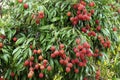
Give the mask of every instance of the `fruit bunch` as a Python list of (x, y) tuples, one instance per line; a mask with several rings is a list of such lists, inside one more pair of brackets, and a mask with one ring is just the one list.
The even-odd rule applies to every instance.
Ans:
[[(28, 9), (29, 7), (30, 6), (26, 3), (23, 4), (24, 9)], [(23, 0), (18, 0), (18, 3), (23, 3)]]
[(73, 49), (73, 54), (74, 52), (73, 56), (72, 53), (67, 53), (65, 50), (65, 46), (64, 44), (60, 44), (58, 50), (55, 46), (51, 46), (50, 51), (51, 49), (52, 54), (51, 52), (51, 58), (56, 59), (54, 60), (58, 60), (59, 64), (63, 67), (64, 71), (69, 74), (69, 73), (73, 73), (73, 72), (77, 74), (78, 74), (81, 69), (82, 68), (87, 66), (87, 62), (89, 62), (89, 58), (92, 57), (97, 57), (102, 55), (103, 54), (99, 54), (99, 50), (97, 49), (96, 48), (95, 53), (92, 53), (91, 49), (90, 48), (90, 44), (87, 42), (81, 43), (80, 39), (78, 37), (76, 40), (76, 45)]
[[(97, 67), (101, 67), (98, 60), (104, 60), (108, 56), (102, 57), (108, 53), (113, 51), (116, 47), (118, 39), (117, 31), (119, 31), (119, 20), (117, 20), (117, 17), (110, 17), (114, 14), (106, 4), (109, 5), (103, 0), (96, 1), (90, 0), (92, 1), (84, 0), (75, 0), (80, 2), (78, 3), (73, 3), (68, 0), (53, 0), (51, 3), (51, 0), (42, 0), (37, 1), (33, 0), (16, 0), (17, 2), (10, 0), (10, 6), (8, 3), (8, 9), (3, 9), (5, 13), (4, 17), (0, 20), (1, 24), (0, 25), (0, 59), (2, 67), (2, 71), (3, 71), (2, 75), (9, 80), (14, 78), (17, 79), (17, 76), (21, 80), (28, 79), (28, 78), (37, 80), (35, 79), (41, 78), (39, 79), (53, 80), (54, 77), (59, 76), (64, 80), (70, 79), (75, 80), (92, 80), (94, 79), (99, 80), (102, 76), (100, 74), (100, 70), (95, 71)], [(114, 5), (110, 6), (115, 9)], [(118, 8), (118, 15), (120, 11)], [(1, 65), (0, 68), (1, 71)], [(57, 79), (60, 80), (62, 79)]]
[(0, 37), (0, 41), (1, 39), (0, 44), (0, 49), (3, 48), (4, 45), (2, 41), (6, 38), (6, 36), (1, 34)]
[[(44, 11), (40, 11), (37, 13), (32, 14), (32, 19), (36, 21), (35, 22), (36, 24), (40, 24), (40, 19), (43, 19), (44, 17)], [(23, 6), (25, 10), (29, 8), (29, 5), (26, 3), (25, 2)], [(22, 3), (24, 1), (22, 0), (18, 0), (19, 3)]]
[[(78, 26), (76, 25), (80, 26), (79, 25), (82, 21), (84, 24), (82, 28), (81, 27), (81, 31), (84, 33), (87, 33), (89, 37), (90, 36), (96, 37), (95, 36), (97, 35), (97, 31), (99, 33), (102, 27), (99, 25), (99, 20), (95, 20), (95, 24), (93, 25), (92, 25), (88, 22), (93, 21), (92, 19), (94, 15), (95, 10), (93, 8), (95, 7), (95, 3), (93, 2), (88, 3), (90, 4), (85, 3), (87, 2), (81, 1), (78, 3), (73, 5), (73, 7), (76, 11), (75, 17), (71, 17), (70, 20), (74, 26)], [(69, 12), (66, 14), (69, 16), (72, 14)], [(87, 10), (87, 7), (90, 7), (91, 10)], [(92, 29), (94, 25), (95, 27), (96, 25), (95, 29)]]
[(24, 62), (24, 66), (29, 69), (28, 76), (28, 78), (31, 78), (35, 75), (33, 74), (37, 75), (36, 74), (40, 77), (38, 78), (43, 78), (44, 76), (44, 71), (47, 70), (48, 72), (52, 70), (52, 68), (49, 63), (48, 60), (43, 58), (41, 49), (36, 50), (35, 48), (33, 51), (33, 56), (32, 56)]
[[(70, 20), (71, 21), (73, 25), (77, 25), (80, 21), (90, 21), (91, 17), (94, 13), (94, 10), (93, 9), (89, 11), (88, 11), (86, 7), (87, 7), (87, 6), (86, 2), (82, 1), (81, 1), (78, 3), (73, 5), (73, 7), (76, 11), (77, 9), (76, 16), (75, 17), (71, 17)], [(88, 6), (90, 7), (94, 7), (95, 5), (95, 3), (94, 2), (90, 2)], [(71, 13), (66, 14), (69, 16), (70, 14)]]
[(107, 38), (101, 37), (103, 36), (98, 36), (98, 39), (103, 47), (106, 48), (110, 48), (111, 44), (111, 41)]
[[(58, 64), (54, 63), (54, 64), (61, 66), (61, 67), (64, 71), (65, 72), (67, 73), (65, 74), (72, 74), (74, 73), (79, 74), (81, 69), (82, 68), (86, 67), (90, 57), (97, 57), (102, 55), (100, 53), (99, 55), (99, 50), (97, 49), (96, 48), (95, 53), (92, 53), (90, 44), (87, 42), (81, 42), (79, 38), (77, 38), (75, 42), (76, 42), (74, 47), (73, 48), (72, 53), (67, 52), (66, 49), (65, 45), (61, 43), (60, 45), (59, 43), (59, 47), (55, 46), (51, 46), (50, 51), (51, 49), (51, 53), (49, 56), (48, 54), (45, 60), (44, 57), (42, 53), (42, 50), (40, 49), (36, 50), (35, 48), (34, 50), (31, 44), (30, 47), (33, 51), (33, 55), (23, 63), (27, 70), (28, 68), (28, 78), (32, 78), (34, 75), (38, 75), (40, 79), (41, 78), (45, 78), (47, 74), (47, 73), (44, 72), (48, 72), (52, 70), (54, 71), (54, 67), (53, 69), (50, 63), (49, 62), (51, 58), (53, 61), (54, 62), (54, 60), (58, 62)], [(88, 76), (83, 76), (86, 77), (85, 79), (87, 80), (87, 77)], [(59, 70), (59, 67), (56, 68)]]
[(40, 20), (44, 18), (44, 12), (42, 11), (40, 11), (36, 14), (32, 14), (32, 19), (35, 19), (36, 24), (40, 24)]
[(96, 77), (95, 75), (96, 80), (100, 80), (100, 71), (99, 68), (96, 72)]

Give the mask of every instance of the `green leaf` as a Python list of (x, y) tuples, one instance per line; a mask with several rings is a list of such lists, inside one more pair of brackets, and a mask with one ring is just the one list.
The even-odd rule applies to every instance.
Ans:
[(9, 54), (8, 50), (3, 48), (2, 47), (2, 52), (5, 53)]
[(1, 34), (5, 35), (5, 31), (2, 27), (0, 30), (0, 31)]
[(27, 46), (30, 42), (34, 40), (34, 38), (29, 38), (26, 43)]
[(17, 63), (16, 65), (18, 68), (18, 65), (22, 63), (23, 59), (24, 58), (20, 58)]
[(44, 35), (40, 35), (40, 40), (39, 38), (40, 42), (44, 39)]
[(34, 47), (32, 48), (35, 48), (36, 42), (34, 39), (32, 46)]
[(32, 56), (33, 54), (31, 49), (29, 47), (29, 56)]
[(22, 65), (24, 64), (19, 64), (17, 67), (17, 72), (22, 71), (26, 68)]
[(30, 48), (26, 49), (25, 50), (23, 53), (23, 58), (26, 59), (26, 58), (30, 56), (28, 56), (29, 54), (29, 49)]
[(62, 3), (61, 7), (61, 11), (64, 11), (68, 4), (65, 2), (63, 3)]
[(51, 44), (49, 44), (48, 46), (47, 44), (46, 51), (49, 49), (51, 49), (49, 48), (53, 45)]
[(51, 22), (55, 22), (60, 20), (60, 18), (58, 17), (53, 17), (55, 18), (51, 19)]
[(9, 31), (7, 37), (8, 35), (9, 42), (12, 38), (12, 31), (11, 30)]
[(12, 36), (14, 36), (16, 32), (16, 30), (12, 30)]
[(46, 25), (39, 28), (41, 30), (45, 30), (50, 29), (50, 26), (48, 25)]
[(11, 77), (9, 76), (11, 71), (9, 68), (6, 72), (4, 77), (8, 79)]
[(4, 54), (2, 57), (3, 61), (4, 60), (7, 64), (10, 57), (10, 55), (8, 54)]
[(22, 47), (17, 47), (17, 48), (13, 50), (12, 55), (13, 55)]
[(18, 45), (23, 43), (26, 39), (25, 37), (21, 37), (23, 38), (19, 38), (16, 42), (15, 45)]
[(50, 59), (50, 64), (54, 70), (54, 64), (53, 59)]
[(22, 53), (22, 49), (20, 49), (14, 54), (13, 59), (14, 61), (20, 58), (17, 58), (21, 56), (20, 54), (22, 54), (21, 51)]

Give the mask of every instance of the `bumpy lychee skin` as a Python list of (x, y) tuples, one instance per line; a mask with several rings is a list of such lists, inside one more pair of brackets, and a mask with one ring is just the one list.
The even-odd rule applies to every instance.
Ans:
[(38, 67), (40, 67), (38, 63), (37, 63), (34, 68), (37, 70), (40, 68)]
[(71, 12), (67, 12), (67, 15), (68, 17), (71, 16)]
[(100, 23), (99, 20), (95, 20), (95, 23), (98, 24)]
[(34, 60), (34, 56), (31, 56), (30, 59), (30, 61), (33, 61)]
[(44, 74), (43, 73), (39, 73), (39, 78), (43, 78), (44, 76)]
[(15, 38), (14, 36), (13, 41), (16, 42), (17, 40), (16, 36)]
[(37, 52), (36, 48), (35, 50), (34, 48), (33, 53), (36, 54)]
[(53, 51), (55, 51), (56, 47), (55, 49), (55, 46), (51, 46), (50, 50)]
[(93, 14), (95, 14), (93, 13), (95, 12), (93, 8), (91, 11), (90, 9), (90, 13)]
[(61, 50), (62, 49), (64, 48), (64, 44), (60, 44), (59, 46)]
[(96, 48), (95, 51), (95, 53), (98, 53), (99, 51), (100, 50)]
[(96, 80), (99, 80), (100, 78), (100, 70), (97, 70), (96, 73), (96, 77), (95, 75)]
[(82, 30), (82, 32), (86, 33), (87, 31), (87, 29), (83, 27), (81, 30)]
[(41, 55), (38, 57), (38, 61), (39, 59), (40, 61), (44, 59), (43, 58)]
[(59, 61), (60, 64), (63, 64), (64, 62), (63, 58), (62, 60), (61, 58)]
[(41, 54), (42, 50), (40, 49), (38, 49), (37, 52), (37, 54)]
[(74, 69), (75, 74), (76, 73), (79, 73), (79, 69)]
[(98, 31), (102, 30), (101, 29), (101, 26), (97, 26), (96, 29)]
[(80, 53), (78, 51), (76, 54), (76, 57), (80, 57)]
[(89, 80), (86, 78), (82, 79), (85, 80)]
[(89, 5), (90, 7), (94, 7), (95, 5), (95, 3), (94, 2), (90, 2)]
[(28, 74), (28, 78), (32, 78), (34, 74), (33, 70), (32, 72), (31, 70)]
[(22, 3), (24, 1), (22, 0), (18, 0), (19, 3)]
[(83, 66), (83, 62), (79, 62), (79, 66), (82, 67)]
[(51, 65), (50, 67), (49, 65), (47, 68), (48, 71), (51, 71), (52, 69)]
[(36, 19), (36, 23), (37, 25), (40, 24), (40, 19)]
[(68, 67), (66, 67), (66, 72), (69, 73), (71, 69)]
[(57, 56), (54, 54), (55, 53), (51, 54), (51, 58), (55, 58)]
[(34, 69), (35, 68), (31, 67), (30, 66), (29, 71), (34, 71)]
[(76, 40), (76, 44), (80, 44), (80, 39), (78, 37)]
[(30, 45), (30, 49), (33, 49), (33, 47), (34, 46)]
[(45, 58), (43, 61), (43, 64), (47, 64), (48, 62)]
[(68, 67), (72, 68), (73, 66), (73, 64), (72, 63), (68, 63), (67, 66)]
[(119, 9), (117, 11), (120, 15), (120, 9)]
[(114, 26), (113, 31), (117, 31), (117, 27), (115, 27)]
[(45, 68), (44, 65), (41, 65), (40, 68), (42, 70), (46, 69)]
[(29, 60), (27, 60), (24, 62), (24, 66), (28, 66), (30, 64)]
[(7, 37), (4, 35), (0, 35), (1, 40), (2, 39), (5, 39)]
[(44, 12), (42, 11), (41, 10), (38, 14), (38, 18), (41, 19), (45, 18), (44, 17)]
[(59, 55), (59, 51), (57, 50), (54, 52), (55, 56), (58, 56)]
[(29, 6), (26, 2), (24, 5), (24, 9), (28, 9), (29, 7)]
[(3, 43), (1, 41), (0, 43), (0, 48), (2, 48), (3, 47)]
[(14, 71), (13, 73), (12, 71), (10, 74), (11, 77), (14, 77), (15, 75)]

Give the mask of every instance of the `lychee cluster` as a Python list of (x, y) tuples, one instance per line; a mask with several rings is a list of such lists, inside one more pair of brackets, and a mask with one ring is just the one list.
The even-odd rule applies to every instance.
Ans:
[(110, 40), (107, 38), (105, 39), (104, 37), (100, 36), (98, 36), (98, 39), (103, 47), (106, 48), (110, 48), (111, 44)]
[[(94, 10), (93, 9), (89, 11), (86, 9), (87, 4), (85, 3), (87, 2), (81, 1), (78, 3), (73, 5), (73, 7), (76, 11), (77, 9), (76, 16), (70, 18), (70, 22), (71, 21), (73, 25), (77, 25), (79, 21), (90, 21), (91, 17), (94, 13)], [(88, 6), (90, 7), (94, 7), (95, 5), (95, 3), (94, 2), (90, 2)]]
[[(42, 11), (37, 12), (39, 13), (32, 14), (32, 19), (35, 19), (35, 23), (38, 24), (40, 24), (40, 20), (44, 18), (44, 12)], [(26, 3), (24, 3), (23, 6), (25, 10), (29, 8), (29, 5)], [(23, 3), (23, 0), (18, 0), (19, 3)]]
[[(35, 72), (39, 73), (36, 75), (39, 75), (39, 78), (43, 78), (44, 76), (43, 70), (44, 71), (45, 70), (49, 71), (48, 72), (52, 70), (52, 68), (49, 63), (48, 60), (43, 58), (42, 54), (42, 50), (40, 49), (36, 50), (35, 48), (33, 51), (33, 56), (32, 56), (24, 62), (24, 66), (29, 69), (28, 78), (32, 78), (34, 76)], [(36, 55), (38, 59), (36, 61)], [(30, 48), (32, 48), (31, 45)]]
[(2, 41), (3, 40), (7, 37), (6, 36), (1, 34), (0, 37), (1, 41), (0, 42), (0, 49), (3, 48), (4, 45)]
[(40, 20), (44, 18), (44, 11), (39, 11), (38, 13), (32, 14), (32, 19), (35, 19), (36, 24), (40, 24)]
[(95, 75), (96, 80), (100, 80), (100, 71), (99, 68), (96, 72), (96, 77)]
[[(56, 59), (58, 59), (59, 63), (64, 67), (66, 67), (65, 70), (68, 74), (71, 70), (73, 68), (75, 73), (78, 73), (79, 72), (79, 68), (81, 67), (85, 67), (87, 63), (87, 61), (86, 57), (92, 57), (92, 52), (90, 50), (90, 44), (89, 44), (86, 42), (85, 42), (82, 44), (80, 44), (80, 39), (76, 39), (76, 43), (77, 45), (78, 46), (74, 47), (73, 51), (75, 54), (74, 53), (75, 57), (70, 57), (70, 53), (67, 55), (64, 49), (65, 49), (65, 48), (64, 44), (60, 44), (59, 47), (58, 51), (55, 47), (56, 46), (51, 46), (51, 52), (52, 50), (51, 58)], [(76, 66), (78, 67), (75, 67)]]

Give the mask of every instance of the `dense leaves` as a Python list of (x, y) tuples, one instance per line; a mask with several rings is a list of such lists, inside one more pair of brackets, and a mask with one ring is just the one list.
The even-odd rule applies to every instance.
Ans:
[[(119, 3), (113, 0), (98, 0), (40, 0), (12, 0), (6, 1), (2, 1), (3, 4), (2, 9), (3, 15), (0, 21), (0, 75), (9, 80), (13, 80), (13, 78), (16, 80), (26, 80), (30, 78), (36, 80), (40, 79), (47, 80), (59, 79), (60, 80), (68, 80), (66, 79), (73, 80), (97, 80), (104, 79), (106, 80), (113, 77), (116, 78), (120, 78), (119, 71), (119, 49), (120, 45), (117, 44), (120, 43), (119, 37), (120, 33), (119, 22), (119, 13), (120, 15), (119, 7)], [(106, 76), (107, 70), (111, 70), (111, 73)], [(100, 74), (104, 72), (106, 74)]]

